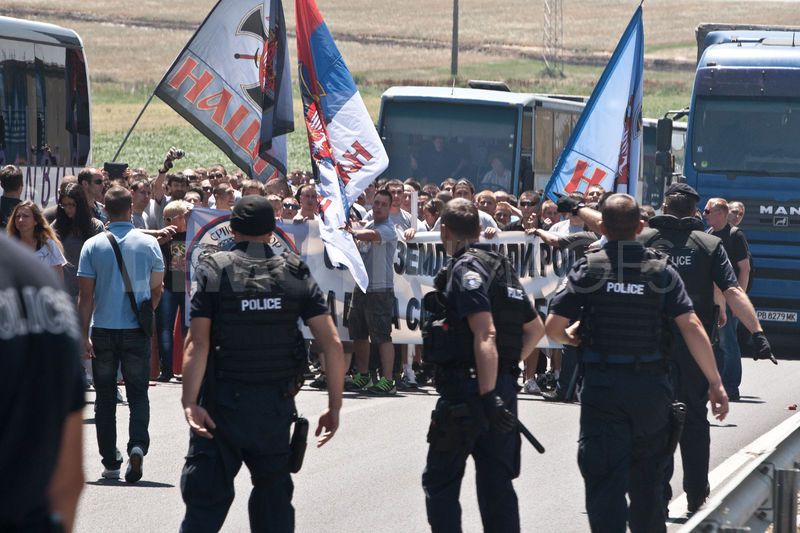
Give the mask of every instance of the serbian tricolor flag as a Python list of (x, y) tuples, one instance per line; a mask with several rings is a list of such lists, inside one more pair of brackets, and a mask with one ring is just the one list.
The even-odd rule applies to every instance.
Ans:
[(285, 24), (281, 0), (220, 0), (210, 12), (158, 85), (155, 94), (174, 109), (215, 144), (238, 166), (250, 176), (264, 181), (277, 173), (286, 174), (287, 147), (285, 134), (293, 130), (292, 88)]
[(388, 165), (388, 157), (348, 69), (314, 0), (296, 0), (296, 29), (300, 85), (312, 163), (318, 168), (322, 224), (320, 230), (328, 254), (333, 263), (348, 267), (362, 291), (366, 289), (368, 279), (361, 257), (351, 236), (344, 229), (349, 223), (349, 207), (363, 191)]
[(642, 133), (643, 21), (641, 5), (634, 14), (593, 92), (570, 137), (545, 188), (545, 194), (554, 201), (560, 193), (585, 192), (589, 186), (600, 185), (607, 191), (622, 192), (635, 196), (640, 164)]

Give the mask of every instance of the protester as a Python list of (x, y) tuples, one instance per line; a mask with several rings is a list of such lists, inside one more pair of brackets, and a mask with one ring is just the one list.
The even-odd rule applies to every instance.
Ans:
[(309, 184), (301, 186), (296, 193), (295, 198), (298, 202), (300, 209), (299, 213), (295, 216), (294, 221), (301, 222), (312, 220), (316, 217), (319, 205), (319, 200), (317, 191), (314, 185)]
[(283, 222), (292, 222), (298, 213), (300, 206), (298, 201), (290, 196), (282, 200), (281, 218)]
[[(567, 219), (553, 223), (547, 230), (557, 235), (566, 235), (581, 232), (584, 230), (584, 223), (580, 217), (570, 213)], [(584, 194), (577, 192), (569, 194), (570, 198), (578, 202), (583, 202), (584, 198)]]
[(549, 230), (552, 226), (560, 221), (561, 217), (558, 212), (556, 204), (547, 198), (542, 204), (540, 218), (538, 226), (539, 227), (545, 230)]
[(492, 191), (485, 190), (478, 193), (475, 197), (475, 204), (479, 211), (487, 214), (491, 217), (494, 217), (495, 211), (497, 206), (497, 202)]
[(160, 246), (164, 264), (164, 286), (160, 301), (156, 311), (156, 319), (158, 340), (160, 371), (157, 381), (162, 382), (169, 382), (173, 377), (173, 336), (176, 317), (180, 311), (180, 325), (184, 338), (186, 334), (185, 292), (186, 284), (186, 217), (191, 209), (190, 205), (182, 200), (173, 200), (164, 207), (164, 219), (166, 223), (175, 226), (176, 231), (170, 241)]
[(80, 492), (84, 486), (82, 444), (84, 393), (84, 384), (79, 355), (80, 330), (73, 303), (63, 291), (49, 269), (42, 265), (27, 248), (0, 234), (0, 294), (6, 295), (6, 302), (18, 302), (18, 306), (4, 305), (0, 318), (0, 352), (4, 366), (0, 378), (0, 411), (2, 418), (0, 461), (3, 482), (0, 487), (0, 532), (72, 532)]
[(6, 230), (9, 235), (18, 239), (35, 252), (36, 257), (44, 264), (52, 268), (60, 279), (64, 277), (64, 266), (68, 263), (63, 253), (62, 245), (52, 228), (43, 217), (41, 209), (31, 201), (27, 200), (16, 205), (13, 210), (7, 223)]
[(281, 197), (275, 194), (270, 194), (265, 197), (269, 201), (273, 208), (275, 218), (278, 220), (282, 218), (282, 209), (283, 209), (282, 205), (283, 201)]
[(77, 181), (85, 190), (87, 199), (92, 207), (93, 211), (93, 216), (105, 224), (109, 220), (102, 205), (105, 179), (103, 174), (97, 168), (89, 167), (80, 171), (77, 177)]
[(64, 280), (66, 292), (77, 302), (78, 292), (78, 286), (77, 271), (82, 247), (86, 241), (104, 230), (103, 223), (93, 216), (83, 188), (76, 183), (71, 183), (65, 189), (59, 199), (56, 217), (52, 227), (63, 247), (65, 257), (67, 262), (64, 266)]
[[(143, 306), (157, 307), (161, 295), (164, 267), (162, 255), (156, 240), (136, 230), (130, 221), (132, 212), (132, 200), (129, 190), (115, 186), (107, 192), (104, 198), (109, 218), (108, 233), (99, 234), (88, 240), (82, 250), (78, 269), (79, 283), (78, 309), (82, 323), (86, 355), (93, 360), (93, 376), (96, 393), (95, 418), (98, 445), (104, 468), (102, 477), (113, 480), (119, 477), (122, 457), (116, 446), (116, 383), (117, 369), (121, 365), (130, 410), (129, 439), (127, 450), (129, 459), (125, 480), (134, 483), (141, 479), (143, 459), (149, 448), (149, 413), (148, 384), (150, 369), (150, 338), (143, 328), (152, 326), (140, 323), (140, 317), (135, 314), (130, 297), (134, 299), (139, 315)], [(118, 261), (112, 242), (112, 238), (120, 250), (122, 264)], [(124, 282), (121, 271), (124, 264), (130, 283)], [(126, 293), (126, 286), (130, 286), (132, 292)]]
[(247, 180), (242, 183), (241, 187), (242, 189), (242, 196), (254, 195), (263, 196), (265, 195), (265, 188), (263, 184), (257, 180)]
[(442, 210), (445, 204), (437, 198), (427, 201), (422, 210), (423, 220), (425, 225), (426, 231), (431, 231), (439, 219)]
[(521, 214), (519, 220), (510, 222), (504, 229), (506, 231), (518, 231), (529, 230), (537, 227), (538, 221), (536, 215), (536, 211), (540, 202), (540, 196), (533, 191), (525, 191), (520, 194), (518, 205)]
[(167, 192), (166, 202), (182, 199), (189, 187), (189, 182), (188, 178), (181, 174), (169, 174), (166, 176)]
[[(350, 388), (358, 390), (366, 390), (372, 394), (386, 396), (396, 394), (397, 389), (393, 375), (394, 352), (391, 335), (394, 306), (394, 274), (393, 265), (397, 244), (397, 235), (394, 224), (390, 219), (390, 211), (395, 199), (393, 194), (384, 188), (377, 192), (373, 200), (373, 219), (364, 229), (350, 230), (358, 244), (369, 278), (369, 284), (365, 293), (358, 286), (354, 290), (349, 319), (349, 332), (354, 346), (356, 371), (353, 376)], [(370, 341), (378, 346), (381, 365), (381, 376), (378, 382), (373, 384), (369, 372), (369, 347)]]
[(202, 189), (196, 188), (190, 188), (184, 196), (184, 200), (190, 204), (194, 207), (203, 207), (203, 193)]
[(731, 226), (739, 226), (741, 223), (745, 213), (745, 207), (743, 203), (738, 201), (733, 201), (728, 203), (729, 210), (728, 217), (728, 221)]
[(13, 165), (5, 165), (0, 171), (0, 187), (2, 187), (2, 196), (0, 196), (0, 227), (5, 228), (12, 212), (16, 205), (20, 203), (23, 189), (23, 178), (21, 170), (17, 167)]
[(230, 184), (224, 182), (219, 184), (214, 188), (213, 195), (215, 200), (213, 209), (230, 211), (234, 205), (235, 199), (234, 191)]
[[(709, 225), (708, 233), (720, 238), (733, 268), (739, 285), (743, 292), (747, 292), (750, 280), (750, 255), (748, 243), (743, 231), (728, 222), (729, 210), (727, 202), (721, 198), (710, 198), (707, 203), (703, 213), (706, 220)], [(734, 314), (729, 306), (726, 310), (726, 322), (719, 330), (719, 342), (716, 348), (717, 361), (726, 391), (730, 399), (736, 402), (740, 397), (739, 386), (742, 378), (741, 353), (737, 335), (739, 320)]]

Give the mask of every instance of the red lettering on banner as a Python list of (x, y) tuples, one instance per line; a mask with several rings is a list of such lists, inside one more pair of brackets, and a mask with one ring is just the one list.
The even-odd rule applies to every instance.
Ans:
[[(354, 153), (349, 150), (343, 153), (341, 167), (345, 173), (350, 174), (357, 172), (363, 167), (365, 163), (369, 161), (373, 158), (372, 154), (365, 149), (357, 140), (350, 146)], [(359, 158), (360, 155), (365, 161), (363, 163)]]
[(331, 203), (332, 203), (330, 199), (326, 198), (320, 202), (320, 209), (323, 214), (324, 214), (328, 207), (330, 207)]
[(240, 106), (225, 126), (224, 129), (233, 139), (234, 137), (234, 133), (236, 129), (240, 126), (249, 113), (248, 107), (241, 105)]
[(196, 105), (197, 108), (201, 110), (213, 110), (212, 121), (221, 127), (223, 126), (227, 108), (232, 96), (225, 88), (221, 91), (213, 94), (200, 100)]
[(590, 179), (584, 175), (588, 167), (588, 162), (582, 160), (578, 160), (575, 170), (570, 180), (564, 188), (565, 192), (570, 193), (577, 191), (581, 183), (586, 183), (586, 189), (592, 186), (601, 184), (606, 174), (606, 172), (598, 168), (595, 169)]
[(188, 79), (193, 81), (191, 88), (183, 95), (189, 102), (194, 103), (200, 95), (210, 84), (214, 78), (212, 74), (205, 70), (198, 77), (193, 74), (194, 69), (199, 63), (189, 56), (184, 62), (174, 76), (167, 82), (173, 89), (178, 90), (183, 83)]
[(243, 134), (237, 138), (232, 134), (233, 140), (254, 159), (255, 159), (258, 153), (257, 151), (252, 151), (250, 146), (256, 138), (260, 131), (260, 120), (253, 120)]

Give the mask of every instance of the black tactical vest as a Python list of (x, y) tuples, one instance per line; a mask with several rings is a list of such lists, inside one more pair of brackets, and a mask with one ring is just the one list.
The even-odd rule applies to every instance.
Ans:
[(224, 272), (219, 295), (220, 308), (212, 323), (211, 350), (217, 378), (259, 383), (293, 378), (305, 371), (306, 361), (303, 340), (298, 324), (301, 303), (307, 293), (308, 268), (295, 255), (287, 253), (266, 258), (252, 257), (237, 251), (215, 253), (209, 259), (219, 270)]
[(605, 248), (587, 255), (586, 286), (591, 287), (582, 319), (582, 342), (585, 347), (605, 357), (612, 354), (637, 358), (644, 355), (666, 354), (664, 343), (667, 337), (663, 307), (663, 290), (658, 289), (665, 286), (667, 261), (667, 255), (646, 248), (640, 264), (626, 264), (620, 267), (612, 261)]
[(495, 252), (471, 248), (461, 257), (455, 260), (450, 267), (441, 271), (434, 282), (438, 290), (427, 293), (422, 302), (427, 315), (422, 327), (423, 341), (423, 358), (428, 362), (441, 365), (464, 366), (475, 366), (474, 338), (466, 319), (460, 320), (448, 316), (446, 294), (451, 288), (452, 280), (448, 273), (468, 254), (477, 259), (490, 277), (489, 293), (493, 320), (496, 332), (496, 344), (501, 367), (518, 363), (522, 347), (522, 329), (526, 295), (518, 278), (514, 273), (508, 259)]
[[(641, 232), (639, 239), (644, 245), (668, 254), (681, 277), (694, 306), (695, 312), (709, 333), (712, 329), (714, 317), (712, 258), (715, 250), (721, 240), (702, 231), (702, 223), (680, 220), (674, 217), (662, 215), (652, 229)], [(701, 229), (697, 229), (698, 224)]]

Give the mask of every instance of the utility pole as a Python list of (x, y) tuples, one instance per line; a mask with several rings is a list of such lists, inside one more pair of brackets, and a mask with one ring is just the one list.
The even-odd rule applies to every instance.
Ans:
[(458, 75), (458, 42), (459, 20), (459, 0), (453, 0), (453, 15), (452, 38), (451, 63), (451, 76), (455, 79)]
[(544, 0), (543, 52), (543, 58), (547, 74), (563, 77), (563, 58), (562, 54), (563, 40), (563, 9), (562, 0)]

